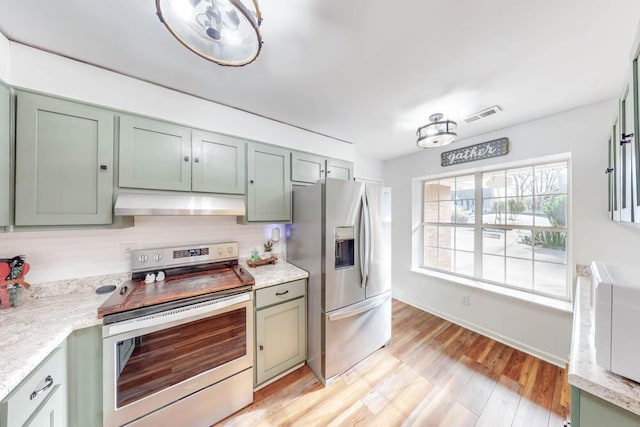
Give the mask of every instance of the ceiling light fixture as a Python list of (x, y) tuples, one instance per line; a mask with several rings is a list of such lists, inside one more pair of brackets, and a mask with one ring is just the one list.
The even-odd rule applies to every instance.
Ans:
[(417, 129), (417, 146), (421, 148), (441, 147), (452, 143), (457, 135), (456, 131), (457, 127), (457, 123), (447, 119), (443, 120), (443, 115), (439, 113), (429, 116), (430, 123)]
[(260, 53), (262, 41), (259, 29), (262, 20), (257, 0), (156, 0), (157, 14), (160, 20), (177, 40), (193, 52), (206, 59), (221, 65), (230, 66), (241, 66), (246, 65), (254, 61)]

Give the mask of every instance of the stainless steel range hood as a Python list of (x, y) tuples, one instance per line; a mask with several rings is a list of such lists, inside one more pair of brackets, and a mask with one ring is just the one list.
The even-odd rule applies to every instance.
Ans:
[(123, 193), (118, 195), (115, 205), (114, 212), (116, 216), (159, 215), (188, 215), (215, 216), (219, 215), (238, 216), (245, 216), (245, 204), (242, 198), (219, 196), (211, 196), (184, 194), (185, 195), (161, 194)]

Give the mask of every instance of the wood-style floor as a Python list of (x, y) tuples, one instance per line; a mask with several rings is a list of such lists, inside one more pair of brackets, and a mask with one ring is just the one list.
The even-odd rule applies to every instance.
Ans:
[(255, 393), (253, 404), (218, 424), (226, 426), (355, 426), (490, 426), (560, 427), (569, 416), (570, 396), (566, 369), (562, 369), (454, 324), (395, 300), (393, 304), (393, 333), (391, 343), (342, 375), (325, 389), (306, 366)]

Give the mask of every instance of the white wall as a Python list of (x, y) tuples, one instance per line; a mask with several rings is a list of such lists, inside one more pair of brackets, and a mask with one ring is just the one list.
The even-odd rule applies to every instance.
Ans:
[(366, 147), (359, 145), (355, 145), (355, 155), (356, 159), (354, 176), (355, 175), (356, 179), (363, 179), (375, 181), (382, 183), (384, 175), (384, 166), (383, 162), (377, 159), (370, 157), (366, 154)]
[(355, 160), (354, 155), (354, 145), (329, 138), (291, 126), (145, 82), (129, 77), (13, 42), (10, 44), (11, 62), (11, 83), (16, 86), (154, 117), (227, 134), (351, 161)]
[[(127, 272), (130, 268), (130, 255), (125, 252), (125, 248), (133, 243), (137, 249), (219, 242), (239, 241), (240, 257), (249, 257), (252, 247), (259, 247), (271, 237), (271, 228), (280, 227), (283, 235), (283, 225), (236, 225), (236, 217), (136, 217), (135, 227), (117, 230), (88, 230), (20, 232), (0, 234), (0, 258), (23, 254), (31, 265), (28, 281), (37, 283), (98, 275)], [(283, 238), (276, 249), (284, 251), (285, 243)]]
[(0, 80), (7, 82), (9, 82), (10, 78), (9, 71), (10, 73), (10, 43), (2, 33), (0, 33)]
[[(471, 168), (570, 152), (571, 156), (572, 203), (571, 228), (573, 263), (587, 264), (594, 260), (621, 262), (637, 262), (637, 248), (640, 243), (640, 230), (608, 221), (607, 213), (607, 181), (604, 171), (607, 165), (607, 141), (617, 101), (611, 100), (532, 121), (466, 140), (457, 141), (455, 145), (444, 149), (426, 150), (386, 162), (384, 166), (384, 181), (392, 190), (393, 215), (392, 238), (393, 268), (393, 292), (396, 297), (525, 349), (552, 361), (566, 360), (570, 346), (571, 316), (505, 297), (411, 272), (411, 181), (413, 177), (454, 172)], [(505, 136), (510, 139), (510, 152), (507, 156), (443, 168), (440, 164), (440, 152)], [(471, 296), (471, 305), (467, 308), (461, 304), (463, 296)]]
[[(354, 146), (251, 114), (151, 84), (9, 41), (0, 35), (0, 78), (16, 86), (181, 123), (193, 126), (338, 158), (354, 161), (360, 177), (378, 179), (382, 177), (382, 163), (365, 158), (362, 164), (356, 159)], [(39, 231), (0, 234), (0, 258), (24, 253), (32, 266), (28, 279), (34, 283), (97, 275), (125, 272), (129, 270), (129, 259), (123, 248), (134, 242), (139, 249), (174, 245), (228, 241), (239, 241), (241, 256), (248, 257), (253, 247), (259, 246), (270, 237), (270, 231), (275, 225), (237, 225), (234, 217), (138, 217), (134, 228), (115, 230)], [(284, 252), (284, 239), (279, 244)]]

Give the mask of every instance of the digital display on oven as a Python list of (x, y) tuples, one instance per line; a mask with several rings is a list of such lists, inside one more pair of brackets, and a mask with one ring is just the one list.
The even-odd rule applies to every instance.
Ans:
[(174, 259), (190, 257), (197, 256), (205, 255), (209, 255), (209, 248), (199, 248), (197, 249), (193, 249), (179, 250), (173, 251), (173, 257)]

